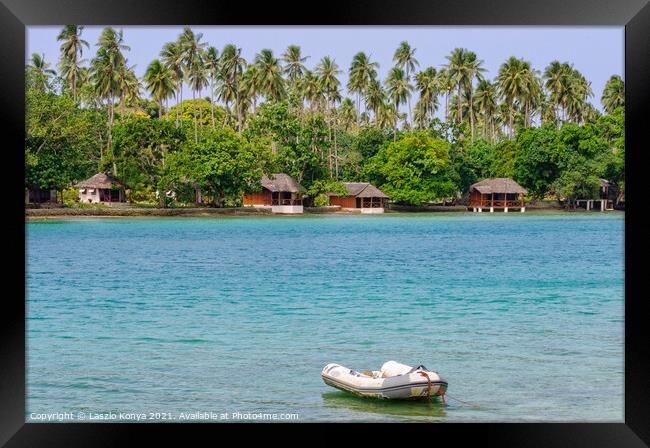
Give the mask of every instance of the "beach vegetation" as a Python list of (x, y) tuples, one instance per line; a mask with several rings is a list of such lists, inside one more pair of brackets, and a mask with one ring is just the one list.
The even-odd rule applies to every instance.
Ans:
[[(83, 26), (67, 25), (59, 32), (60, 60), (48, 62), (43, 54), (33, 54), (26, 65), (27, 133), (25, 143), (25, 188), (51, 188), (60, 192), (99, 171), (109, 172), (124, 183), (129, 202), (174, 206), (194, 203), (198, 189), (212, 206), (238, 205), (244, 190), (254, 188), (263, 174), (286, 172), (303, 185), (308, 199), (320, 205), (345, 182), (371, 182), (400, 204), (420, 205), (439, 200), (459, 201), (472, 184), (487, 177), (512, 177), (538, 199), (553, 197), (568, 201), (596, 196), (599, 179), (606, 179), (625, 193), (624, 80), (613, 74), (601, 94), (602, 113), (591, 102), (595, 95), (587, 78), (569, 62), (552, 61), (545, 67), (535, 67), (527, 60), (514, 56), (503, 62), (496, 73), (489, 74), (478, 54), (467, 48), (455, 48), (438, 67), (420, 66), (422, 51), (403, 41), (396, 47), (391, 67), (381, 67), (367, 50), (358, 51), (348, 65), (331, 54), (314, 61), (296, 44), (279, 53), (264, 48), (247, 61), (233, 42), (217, 48), (187, 26), (174, 41), (160, 43), (160, 51), (143, 70), (140, 78), (128, 59), (130, 50), (121, 30), (106, 26), (95, 45), (96, 53), (89, 58)], [(183, 86), (192, 93), (183, 99)], [(342, 82), (343, 69), (347, 72), (347, 83)]]

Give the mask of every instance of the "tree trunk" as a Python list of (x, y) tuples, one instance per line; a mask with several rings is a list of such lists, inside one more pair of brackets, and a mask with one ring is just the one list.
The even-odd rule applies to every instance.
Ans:
[(458, 108), (458, 113), (459, 121), (458, 120), (459, 127), (462, 122), (462, 111), (461, 92), (461, 87), (459, 83), (458, 88), (457, 98)]
[(195, 95), (196, 97), (196, 92), (193, 88), (192, 92), (193, 94), (193, 111), (194, 125), (195, 143), (198, 144), (198, 130), (197, 126), (196, 107), (196, 100)]

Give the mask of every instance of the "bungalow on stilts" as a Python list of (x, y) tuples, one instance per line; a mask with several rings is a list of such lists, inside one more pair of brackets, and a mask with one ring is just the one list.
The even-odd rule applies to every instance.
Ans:
[(508, 178), (489, 178), (481, 181), (470, 186), (470, 194), (468, 206), (474, 212), (482, 212), (485, 208), (492, 212), (499, 209), (507, 212), (512, 209), (520, 210), (523, 214), (526, 208), (523, 196), (527, 193), (526, 189), (522, 187), (512, 179)]

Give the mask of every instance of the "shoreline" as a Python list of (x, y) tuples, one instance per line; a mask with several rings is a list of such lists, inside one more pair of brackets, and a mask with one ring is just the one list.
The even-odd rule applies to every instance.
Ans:
[[(306, 207), (304, 213), (299, 215), (272, 213), (270, 209), (247, 207), (237, 208), (82, 208), (78, 209), (72, 208), (57, 208), (25, 209), (25, 217), (27, 221), (57, 218), (109, 218), (132, 217), (213, 217), (254, 216), (277, 217), (316, 215), (364, 215), (360, 212), (341, 210), (324, 210), (318, 207), (311, 209)], [(386, 210), (385, 215), (402, 214), (445, 213), (456, 213), (477, 214), (463, 206), (430, 206), (428, 207), (398, 207)], [(624, 213), (624, 210), (604, 211), (568, 210), (557, 207), (527, 207), (525, 214), (552, 213), (583, 214), (612, 214)], [(504, 214), (500, 211), (495, 213), (483, 212), (489, 215)], [(518, 211), (510, 213), (517, 215), (522, 214)]]

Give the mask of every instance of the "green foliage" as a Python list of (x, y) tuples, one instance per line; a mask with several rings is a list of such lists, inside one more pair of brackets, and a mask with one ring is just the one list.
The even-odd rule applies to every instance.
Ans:
[(272, 169), (277, 172), (283, 172), (289, 174), (308, 189), (311, 182), (324, 176), (324, 160), (330, 147), (328, 139), (328, 129), (322, 115), (314, 115), (301, 120), (290, 111), (287, 102), (275, 103), (268, 102), (261, 105), (256, 116), (251, 122), (246, 134), (250, 140), (261, 142), (267, 141), (274, 153)]
[(245, 190), (258, 183), (270, 158), (270, 154), (262, 148), (254, 147), (251, 143), (231, 129), (227, 128), (207, 131), (199, 135), (198, 145), (191, 140), (184, 143), (180, 150), (169, 155), (169, 167), (164, 181), (172, 189), (179, 184), (195, 183), (204, 193), (212, 198), (214, 205), (223, 206), (226, 201), (240, 201), (242, 195)]
[(178, 114), (181, 121), (187, 126), (193, 128), (195, 114), (197, 121), (197, 126), (203, 128), (212, 128), (212, 109), (214, 109), (214, 115), (215, 127), (224, 127), (225, 111), (222, 106), (213, 105), (206, 99), (197, 99), (195, 100), (185, 100), (181, 103), (173, 106), (168, 109), (163, 116), (163, 120), (175, 122)]
[(514, 178), (515, 174), (515, 161), (519, 151), (519, 148), (516, 142), (509, 140), (505, 140), (496, 145), (494, 149), (494, 158), (490, 170), (490, 177), (507, 177)]
[(457, 177), (453, 171), (449, 155), (450, 144), (444, 140), (431, 138), (424, 132), (416, 132), (406, 135), (401, 139), (388, 145), (380, 150), (373, 158), (369, 166), (376, 183), (397, 203), (413, 205), (422, 205), (430, 201), (448, 197), (455, 195)]
[(79, 109), (69, 96), (59, 96), (53, 93), (47, 93), (32, 89), (27, 92), (25, 156), (25, 181), (27, 187), (50, 188), (61, 189), (96, 172), (98, 165), (100, 148), (106, 137), (105, 117), (99, 112)]
[[(184, 130), (176, 128), (174, 123), (170, 121), (145, 118), (132, 117), (119, 120), (113, 129), (113, 144), (112, 153), (107, 155), (106, 160), (115, 160), (119, 177), (122, 182), (133, 191), (140, 189), (146, 189), (146, 185), (157, 187), (157, 183), (164, 174), (166, 166), (166, 160), (170, 154), (177, 150), (187, 138)], [(129, 200), (136, 200), (130, 196)]]
[(515, 160), (514, 178), (535, 197), (542, 198), (550, 186), (560, 174), (560, 161), (565, 150), (558, 133), (551, 125), (545, 125), (539, 128), (524, 128), (518, 133), (516, 138), (517, 150)]

